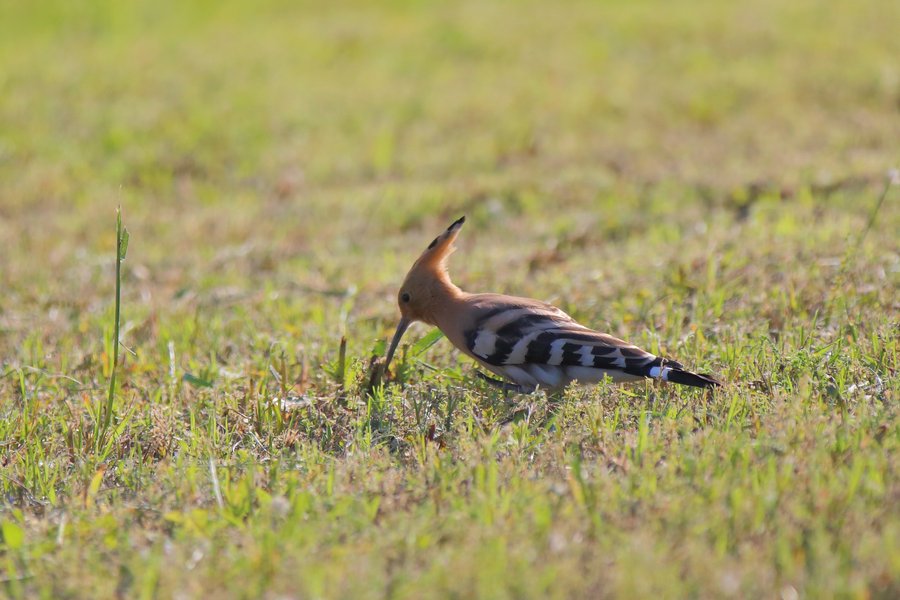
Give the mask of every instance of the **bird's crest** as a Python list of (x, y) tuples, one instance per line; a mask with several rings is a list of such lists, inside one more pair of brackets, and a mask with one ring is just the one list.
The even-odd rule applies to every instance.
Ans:
[(465, 221), (465, 215), (454, 222), (443, 232), (434, 239), (420, 256), (414, 264), (410, 272), (419, 272), (424, 271), (435, 275), (439, 275), (446, 272), (446, 260), (455, 249), (454, 243), (462, 226)]

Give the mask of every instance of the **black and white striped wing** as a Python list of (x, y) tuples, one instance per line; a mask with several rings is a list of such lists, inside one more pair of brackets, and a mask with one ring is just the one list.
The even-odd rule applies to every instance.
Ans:
[(650, 376), (650, 370), (661, 363), (656, 356), (616, 338), (584, 327), (555, 307), (547, 305), (536, 308), (532, 306), (510, 306), (488, 312), (477, 321), (474, 328), (466, 334), (466, 340), (469, 350), (492, 370), (522, 385), (539, 385), (552, 388), (561, 387), (574, 380), (586, 382), (598, 381), (608, 376), (619, 382)]

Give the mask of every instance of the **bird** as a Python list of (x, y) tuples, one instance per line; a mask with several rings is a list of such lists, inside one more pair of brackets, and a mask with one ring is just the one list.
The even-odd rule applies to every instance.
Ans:
[(532, 393), (537, 390), (560, 391), (573, 382), (581, 384), (597, 383), (608, 377), (617, 383), (653, 379), (701, 388), (715, 388), (723, 384), (713, 376), (691, 372), (679, 362), (653, 354), (625, 341), (582, 325), (562, 310), (539, 300), (492, 293), (467, 293), (451, 282), (446, 261), (455, 248), (455, 241), (466, 219), (463, 215), (431, 242), (411, 267), (396, 295), (401, 317), (386, 354), (384, 369), (388, 368), (401, 339), (411, 324), (418, 321), (437, 327), (454, 346), (500, 379), (477, 372), (478, 376), (491, 384), (513, 392)]

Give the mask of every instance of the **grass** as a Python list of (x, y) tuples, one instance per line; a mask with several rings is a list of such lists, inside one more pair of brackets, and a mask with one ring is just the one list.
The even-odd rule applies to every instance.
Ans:
[[(900, 593), (899, 360), (900, 190), (884, 179), (900, 162), (900, 6), (895, 2), (758, 2), (506, 3), (502, 2), (256, 3), (232, 2), (0, 3), (0, 123), (0, 264), (0, 593), (10, 597), (895, 597)], [(550, 300), (584, 321), (731, 382), (714, 396), (668, 385), (571, 387), (561, 399), (501, 394), (474, 378), (471, 363), (421, 326), (410, 331), (387, 386), (372, 385), (372, 369), (398, 319), (395, 291), (420, 249), (461, 213), (469, 217), (450, 271), (465, 290), (510, 292)], [(114, 225), (118, 205), (132, 237), (126, 261)]]

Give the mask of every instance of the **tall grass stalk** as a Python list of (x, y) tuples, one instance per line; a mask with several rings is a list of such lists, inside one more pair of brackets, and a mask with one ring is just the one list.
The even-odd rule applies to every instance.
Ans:
[(118, 363), (121, 304), (121, 266), (126, 256), (129, 239), (129, 234), (126, 228), (123, 228), (122, 222), (121, 207), (117, 207), (116, 243), (116, 272), (115, 295), (115, 312), (113, 328), (112, 363), (107, 401), (101, 416), (99, 429), (95, 438), (95, 448), (98, 452), (103, 444), (112, 419), (114, 404)]

